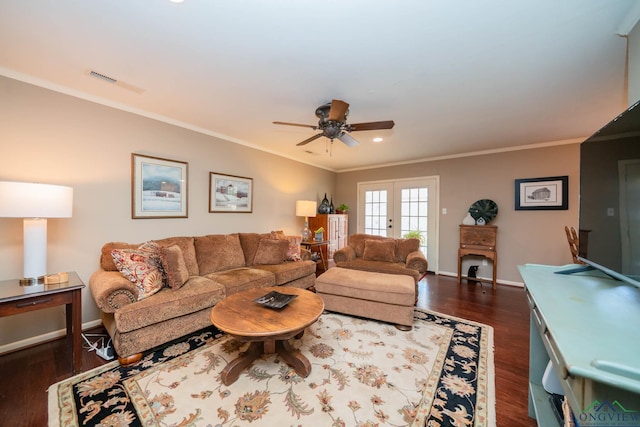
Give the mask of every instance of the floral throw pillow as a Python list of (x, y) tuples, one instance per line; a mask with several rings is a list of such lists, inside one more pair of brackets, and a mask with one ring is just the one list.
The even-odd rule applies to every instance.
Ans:
[(139, 291), (138, 296), (138, 301), (156, 293), (163, 287), (164, 280), (157, 243), (148, 242), (135, 249), (116, 249), (112, 250), (111, 254), (117, 269), (129, 280), (136, 285)]
[(285, 236), (289, 243), (288, 249), (286, 253), (286, 259), (290, 261), (301, 261), (301, 253), (300, 244), (302, 240), (302, 236)]
[(302, 241), (302, 236), (289, 236), (285, 235), (283, 231), (279, 230), (277, 231), (271, 231), (270, 236), (271, 239), (288, 240), (289, 244), (286, 254), (285, 260), (290, 261), (301, 261), (301, 253), (300, 244)]

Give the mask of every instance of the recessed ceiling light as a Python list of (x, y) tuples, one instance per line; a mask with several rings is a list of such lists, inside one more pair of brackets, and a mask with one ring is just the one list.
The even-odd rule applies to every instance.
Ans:
[(383, 138), (381, 137), (375, 137), (374, 139), (373, 137), (373, 142), (378, 143), (383, 142)]
[(185, 1), (183, 0), (170, 0), (171, 2), (176, 3), (181, 3)]

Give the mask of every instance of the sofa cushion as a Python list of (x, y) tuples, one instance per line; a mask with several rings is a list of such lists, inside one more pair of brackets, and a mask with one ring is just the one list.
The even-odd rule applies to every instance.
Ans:
[(364, 245), (364, 249), (362, 259), (366, 261), (372, 261), (395, 262), (396, 258), (395, 254), (396, 242), (389, 240), (365, 240)]
[(181, 249), (178, 245), (174, 245), (170, 246), (160, 246), (159, 251), (160, 259), (165, 275), (167, 286), (173, 289), (179, 289), (189, 278), (189, 272), (185, 263), (183, 253)]
[(123, 307), (114, 314), (118, 332), (121, 334), (132, 331), (192, 313), (211, 307), (223, 299), (225, 295), (224, 286), (202, 276), (192, 276), (181, 288), (174, 290), (165, 287), (151, 298)]
[(282, 285), (310, 275), (315, 275), (316, 267), (316, 263), (313, 261), (300, 261), (298, 262), (286, 262), (275, 265), (257, 265), (253, 268), (259, 269), (273, 273), (275, 276), (275, 285)]
[(227, 296), (244, 290), (271, 286), (275, 286), (275, 277), (273, 273), (256, 268), (247, 268), (243, 267), (214, 273), (207, 275), (206, 277), (224, 286), (225, 290)]
[(406, 268), (405, 263), (393, 262), (369, 261), (364, 260), (361, 258), (357, 258), (347, 262), (337, 262), (335, 266), (339, 267), (360, 270), (393, 274), (404, 274), (413, 277), (415, 282), (417, 283), (421, 274), (416, 270)]
[(411, 253), (419, 250), (420, 246), (420, 240), (416, 238), (410, 238), (406, 239), (397, 239), (396, 254), (396, 261), (401, 262), (406, 262), (407, 256)]
[(239, 237), (241, 246), (244, 254), (245, 260), (244, 266), (248, 267), (252, 266), (259, 243), (261, 239), (265, 238), (269, 238), (269, 233), (239, 233)]
[(350, 236), (348, 240), (348, 245), (352, 247), (355, 251), (356, 257), (361, 258), (364, 252), (365, 241), (369, 240), (384, 241), (390, 241), (394, 242), (397, 239), (380, 236), (358, 233)]
[(245, 258), (242, 248), (240, 244), (239, 235), (236, 233), (225, 235), (211, 235), (196, 237), (194, 241), (199, 272), (200, 275), (207, 275), (215, 272), (228, 270), (245, 266)]
[(196, 256), (195, 246), (193, 237), (170, 237), (165, 239), (155, 240), (155, 242), (160, 246), (168, 246), (177, 245), (181, 249), (184, 260), (190, 276), (195, 276), (199, 275), (198, 264)]
[(101, 249), (100, 268), (106, 271), (118, 271), (113, 259), (112, 255), (112, 251), (116, 249), (137, 249), (140, 245), (139, 243), (135, 244), (128, 243), (122, 242), (110, 242), (103, 245)]
[(302, 236), (289, 236), (285, 235), (283, 231), (279, 230), (277, 231), (271, 231), (270, 236), (272, 239), (287, 240), (288, 242), (288, 247), (286, 255), (285, 260), (290, 261), (301, 261), (301, 250), (300, 245), (302, 241)]
[(278, 264), (281, 263), (285, 260), (287, 250), (289, 245), (287, 240), (261, 239), (260, 241), (252, 265)]
[(115, 249), (111, 252), (114, 263), (117, 269), (139, 289), (138, 300), (144, 299), (158, 292), (164, 286), (164, 279), (157, 244), (152, 242), (148, 242), (135, 249)]

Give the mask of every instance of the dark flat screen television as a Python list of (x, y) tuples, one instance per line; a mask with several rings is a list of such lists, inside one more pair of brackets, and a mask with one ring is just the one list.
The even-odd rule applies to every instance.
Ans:
[(580, 192), (579, 227), (582, 236), (586, 234), (588, 242), (586, 252), (578, 258), (591, 267), (599, 270), (615, 278), (640, 287), (640, 107), (638, 102), (625, 111), (583, 142), (580, 148)]

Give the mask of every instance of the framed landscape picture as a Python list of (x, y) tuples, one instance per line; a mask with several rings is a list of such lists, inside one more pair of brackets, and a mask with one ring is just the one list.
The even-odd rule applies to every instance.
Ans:
[(522, 179), (515, 179), (515, 210), (568, 210), (568, 176), (557, 176), (553, 177)]
[(159, 218), (188, 218), (188, 163), (184, 162), (148, 156), (132, 153), (132, 219)]
[(209, 212), (227, 212), (252, 213), (253, 187), (252, 189), (253, 179), (251, 178), (210, 172), (210, 181)]

